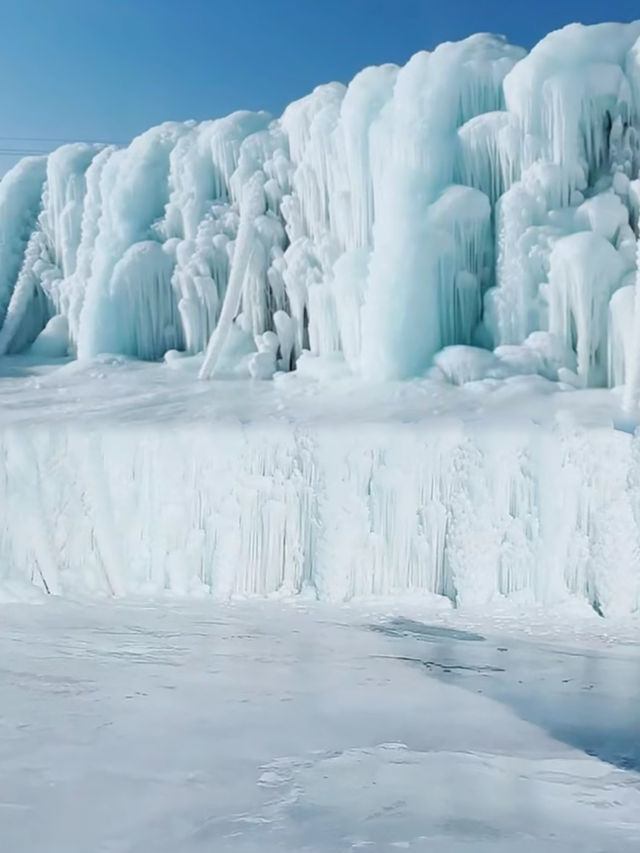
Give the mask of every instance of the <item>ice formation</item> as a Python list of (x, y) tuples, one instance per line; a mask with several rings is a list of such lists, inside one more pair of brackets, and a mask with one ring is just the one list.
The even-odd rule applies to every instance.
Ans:
[[(36, 359), (65, 357), (88, 363), (104, 354), (179, 363), (183, 355), (197, 356), (201, 379), (211, 378), (233, 363), (235, 373), (265, 380), (286, 373), (386, 381), (428, 376), (449, 388), (536, 374), (561, 388), (622, 387), (628, 410), (640, 406), (640, 250), (640, 23), (571, 26), (549, 35), (528, 54), (497, 36), (479, 35), (415, 55), (406, 65), (366, 68), (348, 84), (323, 84), (276, 117), (243, 111), (213, 121), (163, 124), (140, 135), (126, 148), (85, 144), (65, 145), (49, 156), (24, 159), (0, 181), (0, 356), (29, 352)], [(32, 578), (51, 591), (79, 587), (116, 593), (155, 589), (254, 594), (311, 587), (331, 599), (416, 588), (479, 604), (504, 594), (545, 602), (576, 594), (603, 612), (629, 612), (639, 608), (637, 465), (629, 436), (594, 432), (579, 440), (523, 434), (516, 440), (458, 433), (441, 431), (359, 439), (349, 451), (291, 428), (266, 439), (236, 435), (98, 433), (22, 435), (11, 429), (0, 434), (0, 497), (8, 523), (0, 526), (0, 562), (12, 578)], [(614, 472), (589, 461), (594, 453), (620, 461)]]
[(640, 335), (632, 333), (637, 231), (640, 214), (640, 22), (592, 26), (571, 25), (548, 36), (528, 54), (497, 36), (479, 35), (415, 55), (403, 68), (390, 65), (365, 69), (346, 86), (333, 82), (290, 105), (279, 119), (243, 111), (215, 121), (164, 124), (141, 135), (126, 149), (83, 144), (63, 146), (45, 159), (25, 159), (0, 184), (0, 353), (19, 353), (31, 347), (52, 318), (57, 317), (55, 353), (65, 329), (67, 353), (82, 360), (105, 352), (158, 360), (169, 350), (207, 354), (201, 375), (211, 377), (232, 326), (245, 336), (254, 352), (249, 373), (263, 378), (294, 368), (301, 354), (343, 359), (349, 370), (366, 378), (402, 378), (424, 374), (438, 352), (449, 345), (482, 348), (522, 347), (532, 334), (547, 336), (537, 344), (566, 354), (565, 365), (583, 385), (627, 384), (627, 404), (634, 406), (640, 394)]
[(125, 428), (80, 429), (76, 426), (0, 430), (3, 475), (0, 479), (0, 578), (4, 587), (23, 588), (31, 583), (48, 592), (99, 595), (211, 595), (217, 597), (305, 593), (332, 601), (391, 594), (444, 596), (461, 606), (490, 606), (509, 598), (524, 606), (553, 606), (573, 598), (607, 615), (626, 615), (640, 608), (640, 467), (639, 440), (612, 429), (530, 428), (509, 431), (475, 427), (444, 418), (429, 425), (348, 424), (311, 427), (281, 423), (224, 424), (169, 428), (146, 424)]

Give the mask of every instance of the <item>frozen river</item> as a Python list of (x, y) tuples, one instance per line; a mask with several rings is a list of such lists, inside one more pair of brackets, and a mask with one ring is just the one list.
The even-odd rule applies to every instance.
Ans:
[(383, 614), (381, 610), (347, 609), (265, 602), (223, 606), (201, 602), (181, 605), (83, 604), (49, 600), (45, 605), (3, 605), (0, 634), (0, 849), (9, 853), (303, 853), (340, 853), (351, 850), (498, 853), (623, 853), (640, 850), (640, 646), (576, 641), (566, 645), (513, 633), (498, 634), (443, 620)]

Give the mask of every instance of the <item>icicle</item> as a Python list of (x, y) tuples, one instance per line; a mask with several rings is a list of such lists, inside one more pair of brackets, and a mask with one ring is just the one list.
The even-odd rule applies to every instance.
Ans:
[(550, 285), (550, 331), (569, 346), (573, 347), (577, 354), (577, 373), (585, 384), (603, 385), (606, 379), (607, 331), (607, 311), (611, 295), (620, 286), (625, 270), (624, 263), (614, 248), (601, 236), (588, 232), (565, 237), (557, 242), (551, 254)]
[(60, 269), (63, 279), (74, 274), (80, 241), (86, 186), (85, 173), (102, 146), (80, 143), (80, 144), (61, 146), (49, 156), (47, 164), (47, 177), (44, 208), (41, 217), (43, 230), (50, 241), (53, 259)]
[(32, 157), (23, 159), (6, 174), (0, 182), (0, 328), (4, 321), (11, 297), (23, 260), (24, 254), (30, 235), (40, 209), (42, 192), (46, 173), (46, 157)]
[(633, 361), (634, 343), (635, 285), (630, 284), (622, 287), (612, 295), (609, 306), (608, 351), (607, 364), (608, 374), (607, 378), (609, 387), (624, 387), (630, 374)]
[(252, 244), (256, 218), (265, 211), (264, 183), (264, 174), (258, 171), (245, 186), (240, 206), (240, 224), (229, 277), (229, 282), (217, 325), (208, 343), (204, 361), (199, 374), (200, 379), (211, 379), (217, 362), (224, 345), (231, 325), (240, 306), (244, 278), (250, 263), (253, 249)]
[(46, 294), (40, 286), (42, 279), (47, 272), (59, 278), (60, 272), (47, 258), (47, 246), (45, 237), (41, 231), (33, 231), (25, 251), (24, 261), (11, 296), (4, 323), (0, 328), (0, 355), (10, 352), (20, 352), (32, 343), (49, 318), (50, 312), (50, 304)]
[(456, 176), (459, 182), (478, 189), (488, 196), (492, 204), (520, 178), (522, 158), (520, 130), (515, 116), (506, 112), (494, 112), (480, 115), (466, 123), (457, 131), (460, 150)]
[(637, 307), (640, 303), (640, 238), (637, 244), (637, 264), (634, 305), (633, 342), (630, 359), (626, 369), (626, 383), (623, 403), (626, 410), (630, 411), (638, 408), (640, 404), (640, 311)]

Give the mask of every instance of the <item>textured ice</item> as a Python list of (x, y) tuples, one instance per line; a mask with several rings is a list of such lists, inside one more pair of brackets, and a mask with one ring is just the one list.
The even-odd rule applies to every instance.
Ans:
[[(262, 384), (227, 377), (208, 384), (196, 380), (202, 360), (171, 355), (163, 365), (147, 365), (113, 357), (43, 369), (25, 358), (0, 382), (0, 589), (40, 589), (59, 594), (208, 596), (222, 601), (236, 596), (305, 595), (336, 601), (393, 595), (435, 595), (461, 606), (495, 607), (507, 603), (546, 608), (571, 600), (609, 616), (629, 616), (640, 607), (640, 477), (638, 445), (607, 390), (567, 392), (541, 375), (516, 376), (507, 358), (469, 347), (450, 347), (438, 356), (438, 374), (417, 383), (387, 383), (368, 387), (311, 356), (302, 357), (299, 371)], [(550, 370), (554, 351), (535, 338), (520, 350)], [(228, 342), (220, 366), (232, 366), (243, 340)], [(272, 370), (275, 344), (270, 337), (260, 352)], [(497, 378), (479, 380), (489, 358)]]
[[(636, 268), (636, 229), (640, 207), (640, 21), (631, 24), (571, 25), (547, 37), (528, 54), (497, 36), (479, 35), (417, 54), (402, 68), (391, 65), (365, 69), (348, 84), (324, 84), (274, 118), (265, 113), (240, 112), (209, 122), (167, 123), (144, 133), (124, 149), (83, 144), (63, 146), (48, 157), (23, 161), (3, 179), (1, 191), (0, 352), (26, 352), (53, 315), (67, 318), (67, 352), (83, 360), (106, 352), (160, 360), (167, 351), (207, 352), (201, 376), (212, 377), (231, 324), (253, 339), (252, 375), (262, 379), (293, 368), (305, 350), (332, 361), (342, 357), (351, 373), (373, 379), (422, 375), (438, 351), (447, 346), (522, 346), (532, 333), (551, 332), (563, 343), (566, 362), (557, 367), (574, 371), (586, 386), (628, 382), (627, 405), (634, 406), (639, 393), (636, 350), (608, 307), (617, 290), (630, 284)], [(511, 357), (512, 368), (531, 372), (534, 361)]]
[[(7, 583), (34, 583), (51, 591), (212, 593), (219, 597), (304, 591), (330, 600), (415, 590), (482, 605), (506, 598), (546, 604), (572, 595), (605, 614), (639, 609), (640, 476), (632, 431), (640, 401), (640, 314), (637, 233), (640, 214), (640, 23), (568, 27), (547, 37), (529, 53), (486, 33), (417, 54), (405, 65), (363, 69), (349, 84), (327, 83), (288, 107), (280, 118), (242, 111), (213, 121), (162, 124), (122, 147), (77, 144), (19, 163), (0, 184), (0, 370), (22, 372), (22, 386), (8, 382), (0, 444), (0, 575)], [(346, 383), (350, 392), (324, 396), (327, 413), (339, 398), (345, 413), (363, 404), (352, 420), (308, 422), (295, 394), (314, 383), (326, 389)], [(580, 395), (580, 417), (539, 416), (547, 397)], [(115, 427), (108, 413), (124, 409), (139, 424)], [(512, 406), (528, 409), (515, 430), (503, 425)], [(128, 371), (140, 384), (128, 398), (117, 378)], [(32, 366), (57, 357), (67, 362), (51, 375)], [(83, 417), (94, 412), (104, 419), (87, 430)], [(150, 403), (164, 398), (161, 425)], [(20, 399), (26, 424), (12, 423)]]

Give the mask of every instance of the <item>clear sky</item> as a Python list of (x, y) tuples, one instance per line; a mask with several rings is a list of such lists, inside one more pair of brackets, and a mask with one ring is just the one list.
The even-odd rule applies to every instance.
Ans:
[[(98, 140), (124, 142), (139, 132), (166, 119), (212, 118), (241, 108), (266, 109), (278, 115), (288, 102), (309, 92), (317, 84), (333, 80), (347, 81), (362, 67), (389, 61), (403, 63), (419, 49), (430, 49), (443, 40), (456, 40), (478, 31), (502, 32), (511, 42), (530, 47), (549, 31), (572, 21), (631, 20), (640, 17), (640, 0), (373, 0), (116, 0), (0, 0), (0, 149), (43, 150), (54, 147), (54, 140)], [(16, 159), (0, 153), (0, 174)]]

